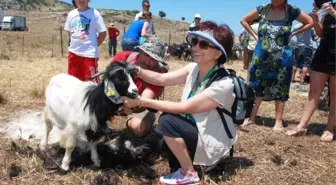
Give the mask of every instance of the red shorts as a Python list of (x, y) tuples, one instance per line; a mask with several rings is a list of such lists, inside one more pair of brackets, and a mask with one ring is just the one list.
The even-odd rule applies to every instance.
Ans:
[[(87, 79), (98, 72), (98, 58), (88, 58), (79, 56), (73, 53), (69, 52), (68, 55), (68, 74), (78, 78), (79, 79), (83, 81), (89, 81), (89, 79)], [(95, 77), (97, 78), (90, 80), (97, 83), (99, 82), (99, 77)]]

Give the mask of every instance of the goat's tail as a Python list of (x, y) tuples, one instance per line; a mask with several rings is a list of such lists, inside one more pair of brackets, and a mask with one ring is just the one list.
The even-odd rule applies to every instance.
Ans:
[(41, 139), (40, 148), (42, 150), (46, 149), (48, 142), (48, 138), (49, 134), (52, 129), (53, 125), (52, 126), (52, 122), (49, 118), (48, 115), (48, 111), (47, 107), (45, 107), (42, 112), (41, 119), (42, 117), (42, 120), (45, 124), (45, 130), (44, 137)]
[(46, 125), (47, 130), (50, 130), (48, 129), (49, 127), (51, 131), (52, 125), (52, 121), (49, 119), (47, 107), (44, 107), (42, 114), (42, 120)]

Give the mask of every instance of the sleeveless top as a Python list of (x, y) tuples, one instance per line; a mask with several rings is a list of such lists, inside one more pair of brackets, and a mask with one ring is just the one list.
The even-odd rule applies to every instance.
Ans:
[(151, 19), (151, 20), (148, 27), (147, 32), (147, 34), (151, 35), (155, 34), (153, 32), (153, 19)]
[(316, 51), (312, 62), (311, 67), (312, 70), (324, 73), (331, 75), (336, 75), (336, 69), (335, 71), (336, 63), (336, 45), (336, 35), (335, 37), (336, 31), (336, 17), (333, 16), (329, 14), (324, 17), (323, 28), (323, 35), (321, 39), (320, 45), (318, 47)]

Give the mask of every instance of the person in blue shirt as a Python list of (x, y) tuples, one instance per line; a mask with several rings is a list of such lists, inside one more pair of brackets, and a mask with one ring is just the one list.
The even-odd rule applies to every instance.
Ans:
[(140, 43), (139, 41), (141, 36), (142, 29), (144, 25), (145, 21), (141, 18), (140, 20), (133, 21), (125, 33), (122, 38), (121, 44), (123, 52), (124, 51), (135, 51), (135, 47), (141, 44)]

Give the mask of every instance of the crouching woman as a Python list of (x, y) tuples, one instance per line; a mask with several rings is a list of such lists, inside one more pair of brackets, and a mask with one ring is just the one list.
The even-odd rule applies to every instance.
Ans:
[(154, 129), (159, 133), (163, 135), (165, 142), (174, 156), (169, 162), (172, 170), (177, 170), (166, 176), (160, 177), (160, 182), (167, 184), (185, 184), (194, 183), (200, 181), (198, 174), (194, 169), (193, 165), (200, 165), (209, 168), (214, 167), (220, 160), (224, 156), (229, 152), (236, 139), (236, 131), (232, 120), (228, 115), (224, 115), (233, 139), (229, 138), (225, 130), (219, 114), (216, 110), (216, 107), (221, 107), (230, 111), (234, 100), (233, 85), (232, 80), (226, 77), (212, 83), (209, 87), (205, 87), (208, 80), (211, 75), (217, 68), (222, 67), (227, 60), (232, 51), (233, 41), (233, 34), (229, 27), (225, 25), (219, 25), (209, 21), (201, 23), (199, 31), (191, 32), (187, 37), (188, 44), (191, 45), (195, 62), (187, 65), (175, 71), (163, 74), (139, 68), (138, 66), (138, 77), (150, 84), (161, 86), (170, 86), (184, 84), (184, 86), (181, 102), (161, 101), (140, 97), (136, 100), (129, 99), (125, 97), (124, 102), (126, 106), (130, 108), (138, 106), (155, 109), (164, 112), (160, 117), (158, 126)]

